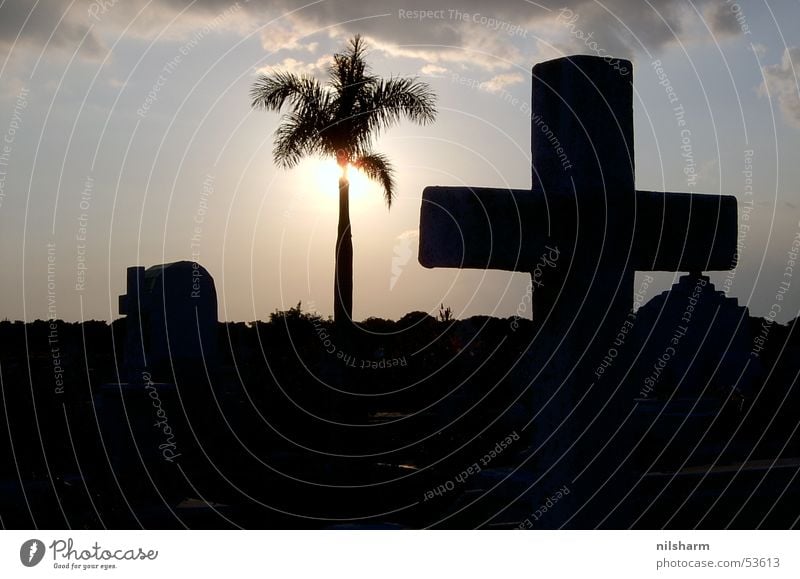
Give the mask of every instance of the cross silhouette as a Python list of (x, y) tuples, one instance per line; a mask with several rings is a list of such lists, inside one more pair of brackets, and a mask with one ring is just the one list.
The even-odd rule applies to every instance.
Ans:
[[(426, 187), (421, 207), (419, 261), (423, 266), (492, 269), (532, 273), (534, 312), (571, 327), (577, 318), (595, 325), (631, 309), (634, 271), (686, 271), (696, 273), (734, 268), (737, 230), (737, 201), (733, 196), (643, 191), (634, 189), (633, 78), (601, 57), (578, 55), (553, 60), (533, 66), (532, 169), (532, 189), (460, 187)], [(554, 248), (560, 258), (553, 272), (537, 270), (536, 264)], [(572, 328), (575, 335), (588, 328)]]
[(421, 205), (419, 261), (425, 267), (496, 269), (531, 273), (530, 297), (537, 330), (528, 350), (533, 411), (531, 420), (535, 455), (531, 464), (530, 504), (541, 504), (549, 492), (569, 481), (573, 492), (561, 502), (548, 526), (585, 525), (589, 519), (583, 502), (594, 493), (588, 477), (578, 480), (586, 468), (614, 468), (594, 459), (623, 419), (620, 410), (634, 401), (605, 377), (599, 386), (595, 379), (600, 362), (616, 356), (620, 333), (631, 326), (635, 271), (687, 271), (699, 278), (703, 271), (732, 269), (735, 265), (737, 234), (737, 202), (734, 196), (637, 191), (634, 184), (633, 89), (630, 62), (621, 67), (600, 57), (569, 56), (533, 66), (531, 135), (532, 188), (426, 187)]

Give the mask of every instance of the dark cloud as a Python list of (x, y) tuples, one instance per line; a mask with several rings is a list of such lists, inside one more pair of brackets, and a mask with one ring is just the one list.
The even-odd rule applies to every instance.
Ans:
[(96, 32), (90, 30), (91, 22), (87, 10), (87, 3), (75, 3), (70, 9), (70, 3), (63, 1), (52, 1), (26, 2), (17, 0), (3, 2), (0, 8), (0, 43), (6, 51), (21, 47), (27, 47), (33, 44), (40, 50), (48, 47), (61, 50), (75, 51), (80, 46), (81, 54), (85, 57), (95, 58), (104, 52), (103, 44)]
[[(381, 48), (399, 55), (412, 56), (434, 63), (453, 61), (493, 68), (509, 68), (509, 60), (519, 65), (527, 65), (543, 44), (551, 44), (554, 51), (593, 53), (593, 49), (617, 56), (631, 57), (645, 50), (656, 52), (677, 39), (684, 43), (692, 42), (692, 35), (709, 33), (699, 22), (706, 11), (710, 16), (711, 33), (737, 33), (738, 26), (732, 13), (721, 9), (714, 0), (698, 0), (692, 5), (682, 0), (651, 0), (648, 4), (621, 0), (608, 0), (602, 3), (586, 0), (544, 0), (535, 3), (523, 0), (490, 4), (482, 0), (463, 0), (438, 4), (429, 0), (372, 0), (368, 4), (349, 0), (328, 0), (304, 8), (285, 19), (304, 33), (332, 25), (344, 35), (360, 32), (376, 40)], [(270, 4), (272, 13), (288, 12), (304, 4), (295, 0), (276, 0)]]
[(740, 25), (736, 19), (736, 15), (731, 7), (731, 4), (726, 2), (720, 2), (709, 5), (705, 12), (705, 17), (709, 26), (714, 33), (718, 35), (725, 35), (738, 34), (741, 29)]
[[(681, 0), (652, 0), (648, 3), (633, 3), (626, 0), (607, 0), (603, 3), (586, 0), (507, 1), (490, 4), (482, 0), (464, 0), (441, 2), (426, 0), (372, 0), (358, 3), (351, 0), (324, 0), (314, 3), (304, 0), (235, 1), (227, 0), (154, 0), (128, 33), (145, 37), (154, 35), (165, 21), (188, 7), (170, 32), (171, 36), (186, 34), (205, 20), (238, 5), (237, 17), (225, 25), (245, 31), (256, 30), (272, 20), (279, 19), (262, 30), (262, 42), (268, 51), (301, 50), (311, 37), (330, 36), (343, 37), (358, 32), (372, 38), (374, 46), (390, 55), (413, 57), (427, 63), (454, 64), (504, 70), (517, 66), (527, 66), (548, 44), (551, 51), (590, 53), (597, 48), (610, 55), (630, 57), (644, 50), (655, 52), (678, 38), (687, 43), (691, 34), (708, 34), (704, 27), (695, 26), (703, 14), (714, 33), (737, 33), (737, 23), (726, 4), (707, 0), (696, 0), (693, 5)], [(22, 42), (42, 44), (52, 35), (51, 44), (67, 48), (76, 46), (92, 24), (96, 26), (87, 36), (85, 51), (90, 57), (104, 48), (96, 30), (106, 33), (127, 26), (147, 0), (81, 0), (67, 13), (68, 0), (40, 0), (26, 22), (31, 4), (20, 0), (10, 0), (0, 7), (0, 42), (10, 46), (19, 33)], [(90, 17), (91, 5), (104, 6), (99, 19)], [(595, 44), (587, 45), (587, 35)], [(567, 26), (567, 12), (572, 20)]]

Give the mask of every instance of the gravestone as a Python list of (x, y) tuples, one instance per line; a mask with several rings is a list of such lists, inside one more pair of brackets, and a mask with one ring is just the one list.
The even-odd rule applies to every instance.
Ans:
[(719, 463), (724, 464), (747, 459), (753, 445), (749, 437), (735, 436), (742, 426), (744, 410), (759, 394), (763, 368), (758, 359), (751, 354), (753, 343), (749, 310), (721, 291), (716, 291), (707, 276), (690, 275), (681, 276), (670, 290), (657, 295), (637, 312), (636, 323), (631, 333), (631, 340), (638, 345), (635, 359), (629, 361), (628, 388), (636, 403), (630, 419), (639, 431), (634, 467), (641, 475), (656, 472), (671, 472), (698, 465)]
[[(455, 187), (428, 187), (424, 190), (420, 219), (419, 262), (426, 267), (496, 269), (530, 273), (533, 315), (541, 325), (530, 345), (536, 374), (531, 383), (536, 409), (541, 411), (533, 423), (536, 472), (544, 475), (530, 488), (533, 505), (564, 484), (573, 484), (594, 457), (586, 439), (611, 436), (609, 419), (597, 420), (614, 390), (609, 381), (595, 383), (593, 373), (614, 342), (632, 306), (635, 271), (679, 271), (698, 272), (730, 269), (735, 266), (737, 223), (736, 197), (636, 190), (634, 182), (633, 99), (632, 75), (623, 75), (603, 58), (579, 55), (549, 61), (533, 66), (532, 185), (530, 189)], [(553, 526), (580, 521), (582, 493), (573, 491), (547, 524)]]
[(127, 293), (119, 298), (120, 313), (126, 316), (125, 373), (117, 383), (104, 384), (97, 394), (98, 427), (113, 476), (113, 484), (118, 487), (138, 518), (152, 506), (167, 509), (187, 496), (185, 473), (190, 472), (197, 457), (197, 438), (208, 422), (203, 414), (197, 414), (197, 406), (211, 406), (207, 400), (217, 356), (217, 302), (214, 282), (207, 270), (195, 262), (182, 261), (149, 267), (128, 267), (127, 272)]
[(127, 271), (127, 294), (120, 297), (119, 304), (120, 314), (127, 316), (125, 355), (126, 368), (133, 379), (138, 380), (138, 374), (145, 368), (161, 370), (177, 365), (187, 367), (201, 367), (215, 363), (217, 350), (217, 298), (214, 282), (208, 271), (196, 262), (181, 261), (149, 267), (129, 267)]
[(670, 289), (654, 297), (637, 312), (636, 325), (631, 333), (631, 339), (643, 345), (635, 363), (638, 368), (632, 375), (645, 377), (632, 391), (638, 399), (694, 398), (709, 396), (730, 397), (732, 389), (748, 397), (753, 396), (754, 382), (763, 369), (758, 359), (751, 354), (753, 343), (749, 309), (721, 291), (716, 290), (707, 276), (684, 275)]

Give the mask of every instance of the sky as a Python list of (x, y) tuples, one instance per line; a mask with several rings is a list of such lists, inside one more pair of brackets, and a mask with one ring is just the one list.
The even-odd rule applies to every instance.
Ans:
[[(194, 259), (216, 280), (220, 320), (252, 321), (297, 304), (326, 316), (332, 313), (333, 258), (338, 206), (336, 172), (331, 160), (309, 159), (289, 171), (272, 164), (272, 142), (281, 115), (250, 108), (249, 89), (258, 74), (282, 69), (325, 79), (327, 63), (355, 32), (364, 35), (370, 48), (367, 59), (378, 76), (415, 76), (431, 85), (438, 97), (438, 121), (425, 127), (404, 122), (380, 135), (376, 148), (390, 157), (397, 171), (397, 198), (388, 211), (378, 185), (353, 175), (351, 213), (354, 247), (354, 318), (397, 318), (414, 309), (435, 313), (443, 303), (460, 319), (473, 315), (513, 316), (525, 299), (529, 275), (510, 272), (424, 268), (416, 261), (421, 191), (430, 184), (526, 188), (530, 186), (530, 70), (536, 63), (570, 54), (608, 55), (633, 61), (636, 179), (638, 189), (734, 194), (740, 201), (740, 257), (734, 272), (712, 274), (712, 281), (756, 315), (787, 322), (800, 311), (800, 276), (792, 281), (792, 247), (800, 238), (800, 146), (800, 3), (792, 1), (711, 0), (504, 2), (395, 0), (293, 2), (140, 0), (0, 1), (0, 319), (112, 320), (118, 317), (118, 296), (125, 292), (125, 267)], [(682, 105), (691, 137), (691, 172), (673, 109)], [(669, 287), (681, 273), (659, 273), (650, 297)]]

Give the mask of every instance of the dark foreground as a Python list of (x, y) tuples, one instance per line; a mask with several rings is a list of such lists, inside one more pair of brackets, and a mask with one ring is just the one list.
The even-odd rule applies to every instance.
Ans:
[[(615, 348), (613, 360), (591, 362), (603, 371), (586, 389), (563, 398), (536, 356), (536, 326), (525, 320), (482, 318), (454, 321), (413, 312), (397, 322), (373, 319), (348, 332), (337, 332), (330, 322), (295, 309), (274, 314), (269, 323), (219, 325), (219, 353), (137, 371), (123, 368), (124, 319), (113, 323), (0, 323), (2, 393), (0, 419), (0, 519), (3, 528), (586, 528), (791, 528), (800, 516), (797, 379), (800, 368), (795, 324), (770, 326), (767, 340), (762, 340), (763, 319), (744, 319), (753, 342), (748, 347), (760, 348), (736, 379), (724, 371), (734, 363), (693, 348), (678, 352), (657, 371), (664, 349), (635, 330)], [(655, 331), (670, 337), (673, 328)]]

